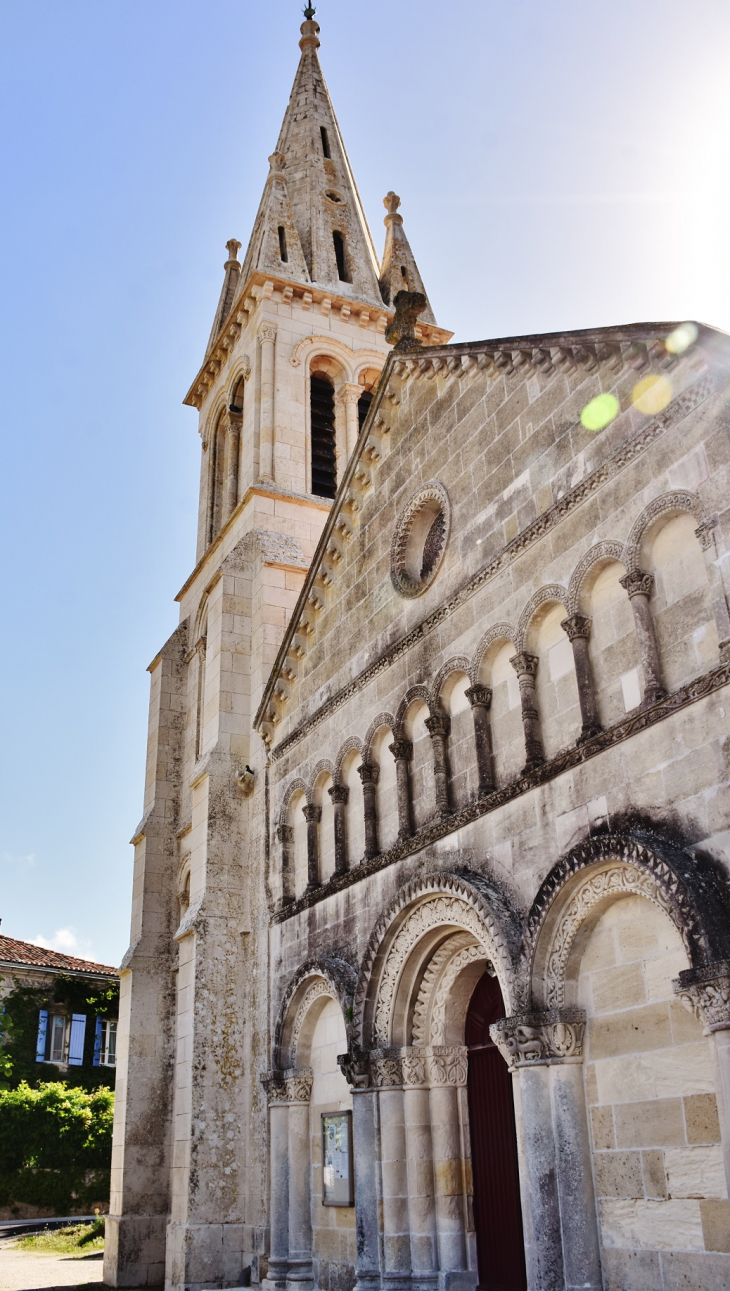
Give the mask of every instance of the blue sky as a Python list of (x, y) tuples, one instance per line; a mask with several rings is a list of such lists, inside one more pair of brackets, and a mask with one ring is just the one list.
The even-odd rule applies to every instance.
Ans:
[[(132, 850), (127, 843), (141, 815), (147, 712), (147, 665), (176, 623), (175, 594), (193, 565), (199, 446), (195, 413), (180, 403), (201, 358), (219, 291), (227, 237), (246, 243), (296, 68), (300, 6), (288, 0), (94, 0), (6, 0), (0, 7), (1, 298), (3, 591), (0, 894), (1, 932), (116, 964), (128, 942)], [(382, 247), (382, 196), (394, 187), (438, 320), (463, 340), (652, 319), (695, 317), (730, 330), (730, 7), (725, 0), (613, 0), (610, 6), (567, 0), (453, 0), (447, 5), (430, 0), (321, 0), (322, 60), (377, 245)]]

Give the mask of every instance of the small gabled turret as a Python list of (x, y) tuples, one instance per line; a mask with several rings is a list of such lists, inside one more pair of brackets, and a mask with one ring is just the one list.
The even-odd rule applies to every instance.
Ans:
[(402, 200), (391, 190), (383, 200), (387, 213), (384, 221), (387, 231), (379, 284), (382, 298), (385, 304), (393, 309), (396, 296), (401, 290), (420, 293), (425, 297), (426, 307), (421, 314), (421, 321), (435, 325), (436, 321), (412, 251), (403, 227), (403, 217), (397, 213)]
[(251, 237), (243, 270), (243, 281), (247, 280), (250, 273), (257, 271), (272, 273), (299, 283), (310, 283), (310, 276), (290, 204), (284, 170), (286, 157), (280, 152), (276, 152), (269, 157), (270, 170)]
[(236, 298), (240, 285), (242, 267), (238, 259), (238, 253), (242, 245), (237, 239), (230, 239), (226, 244), (229, 256), (224, 266), (225, 277), (206, 351), (206, 355), (213, 346), (221, 331)]

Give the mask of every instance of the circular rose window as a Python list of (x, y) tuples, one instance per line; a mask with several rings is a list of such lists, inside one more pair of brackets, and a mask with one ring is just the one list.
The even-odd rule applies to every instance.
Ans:
[(391, 551), (391, 578), (396, 589), (402, 596), (415, 597), (423, 593), (434, 580), (444, 555), (450, 527), (450, 505), (447, 492), (439, 482), (432, 481), (418, 490), (409, 500), (396, 525)]

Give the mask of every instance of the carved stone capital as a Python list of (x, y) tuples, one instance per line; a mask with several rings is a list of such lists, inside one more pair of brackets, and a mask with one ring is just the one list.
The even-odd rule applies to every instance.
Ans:
[(363, 387), (350, 383), (344, 383), (337, 392), (337, 397), (343, 405), (353, 404), (357, 404), (363, 392)]
[(730, 961), (716, 961), (706, 966), (683, 971), (673, 983), (673, 988), (682, 1004), (701, 1021), (706, 1034), (722, 1030), (730, 1030)]
[(413, 746), (412, 741), (405, 739), (394, 740), (389, 749), (396, 761), (411, 761), (413, 754)]
[(328, 793), (333, 803), (338, 803), (347, 804), (349, 795), (349, 787), (344, 784), (334, 784), (328, 788)]
[(382, 1053), (370, 1053), (370, 1077), (372, 1086), (377, 1089), (402, 1087), (403, 1082), (403, 1070), (401, 1057), (396, 1054), (390, 1055)]
[(490, 1035), (510, 1068), (565, 1061), (582, 1061), (586, 1016), (584, 1009), (570, 1008), (560, 1008), (540, 1012), (520, 1014), (505, 1018), (490, 1026)]
[(534, 679), (536, 675), (539, 660), (537, 656), (531, 654), (526, 652), (521, 652), (510, 658), (510, 662), (515, 672), (519, 676), (526, 676)]
[(377, 785), (379, 776), (379, 768), (373, 764), (362, 762), (358, 768), (358, 772), (362, 785)]
[(695, 531), (695, 535), (697, 538), (703, 551), (714, 550), (716, 547), (716, 539), (715, 535), (716, 527), (716, 519), (713, 517), (706, 520), (699, 525)]
[(432, 738), (437, 737), (448, 737), (450, 732), (451, 720), (448, 714), (440, 712), (434, 712), (424, 723), (429, 734)]
[(311, 1069), (307, 1068), (268, 1072), (261, 1077), (262, 1082), (266, 1090), (269, 1103), (306, 1103), (310, 1102), (313, 1080), (313, 1074)]
[(478, 684), (470, 687), (464, 692), (472, 708), (479, 707), (490, 709), (492, 701), (493, 693), (491, 688), (485, 685)]
[(428, 1059), (428, 1082), (431, 1087), (440, 1086), (465, 1087), (467, 1082), (468, 1066), (467, 1049), (463, 1046), (435, 1046), (431, 1049)]
[(654, 575), (639, 569), (635, 569), (622, 576), (619, 581), (627, 592), (630, 598), (637, 596), (643, 596), (648, 598), (651, 594), (654, 581)]
[(321, 806), (317, 804), (306, 804), (303, 808), (303, 814), (307, 822), (319, 822), (321, 819)]
[(368, 1052), (357, 1049), (339, 1055), (337, 1059), (340, 1068), (348, 1083), (353, 1090), (363, 1090), (370, 1087), (370, 1056)]
[(561, 621), (561, 626), (571, 642), (577, 639), (589, 639), (592, 625), (592, 620), (590, 616), (582, 615), (577, 613)]
[(276, 324), (264, 323), (258, 328), (257, 337), (259, 344), (267, 342), (275, 343), (278, 330)]
[(293, 843), (294, 839), (294, 830), (293, 826), (287, 825), (279, 825), (276, 831), (278, 841), (285, 845), (289, 845)]

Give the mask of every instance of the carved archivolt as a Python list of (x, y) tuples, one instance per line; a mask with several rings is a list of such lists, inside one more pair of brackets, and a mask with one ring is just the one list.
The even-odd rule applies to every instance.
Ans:
[(346, 1021), (352, 1014), (352, 1005), (356, 979), (356, 972), (348, 962), (334, 956), (325, 959), (309, 961), (302, 966), (289, 983), (280, 1006), (275, 1031), (275, 1053), (278, 1061), (284, 1069), (296, 1061), (297, 1047), (307, 1014), (316, 1000), (326, 995), (336, 1000), (341, 1008), (349, 1038), (353, 1027)]
[(309, 802), (308, 787), (305, 781), (300, 778), (295, 778), (287, 787), (281, 807), (279, 824), (283, 825), (287, 824), (287, 818), (290, 804), (292, 799), (297, 792), (301, 792)]
[(467, 932), (451, 938), (435, 952), (428, 965), (420, 987), (412, 1019), (413, 1045), (444, 1045), (447, 1011), (456, 980), (462, 971), (472, 963), (485, 960), (485, 950)]
[(387, 712), (382, 712), (372, 721), (365, 736), (363, 758), (366, 762), (370, 760), (371, 746), (377, 732), (384, 728), (389, 728), (395, 737), (396, 731), (396, 721), (392, 714)]
[(567, 609), (568, 597), (566, 589), (560, 584), (543, 586), (531, 597), (521, 614), (517, 630), (517, 637), (515, 644), (517, 654), (524, 652), (527, 647), (527, 633), (534, 615), (539, 608), (549, 602), (557, 603)]
[[(365, 956), (354, 1006), (354, 1033), (365, 1047), (385, 1047), (390, 1044), (394, 1009), (402, 973), (411, 953), (425, 934), (440, 927), (468, 932), (481, 949), (482, 956), (494, 964), (505, 1002), (512, 998), (508, 976), (511, 957), (505, 933), (484, 899), (470, 884), (454, 875), (440, 874), (428, 880), (408, 884), (377, 925)], [(404, 911), (409, 911), (401, 921), (376, 972), (376, 963), (399, 915)]]
[(314, 1002), (324, 996), (334, 999), (337, 997), (331, 984), (323, 979), (319, 979), (309, 986), (298, 1004), (289, 1042), (289, 1046), (292, 1057), (296, 1058), (301, 1032), (308, 1013)]
[(660, 887), (649, 873), (630, 869), (622, 864), (589, 875), (573, 894), (552, 935), (548, 952), (545, 979), (545, 1001), (549, 1008), (564, 1005), (565, 975), (573, 944), (581, 926), (596, 906), (607, 899), (634, 895), (650, 901), (657, 906), (674, 922), (674, 910), (667, 893)]
[(510, 643), (516, 649), (515, 644), (518, 638), (517, 630), (511, 625), (507, 623), (498, 623), (487, 630), (480, 640), (474, 653), (469, 671), (470, 679), (473, 685), (478, 683), (483, 659), (490, 647), (496, 642)]
[(345, 759), (348, 754), (353, 751), (357, 751), (363, 758), (363, 742), (358, 737), (352, 736), (346, 740), (345, 744), (340, 749), (335, 760), (335, 772), (334, 777), (335, 783), (339, 783), (341, 778), (342, 768)]
[(624, 544), (611, 540), (604, 540), (591, 547), (581, 559), (575, 569), (570, 580), (568, 591), (567, 613), (568, 617), (581, 612), (581, 595), (584, 582), (589, 572), (598, 563), (618, 562), (624, 564), (625, 558)]
[(445, 683), (454, 672), (463, 672), (470, 678), (471, 661), (465, 656), (457, 656), (450, 659), (441, 667), (433, 683), (431, 690), (431, 700), (429, 707), (434, 710), (438, 707), (441, 691)]
[(674, 513), (687, 513), (693, 515), (701, 526), (707, 519), (706, 513), (701, 501), (697, 495), (688, 491), (681, 490), (664, 494), (652, 501), (640, 514), (632, 527), (626, 545), (626, 569), (630, 573), (639, 568), (641, 563), (641, 547), (646, 530), (660, 515)]

